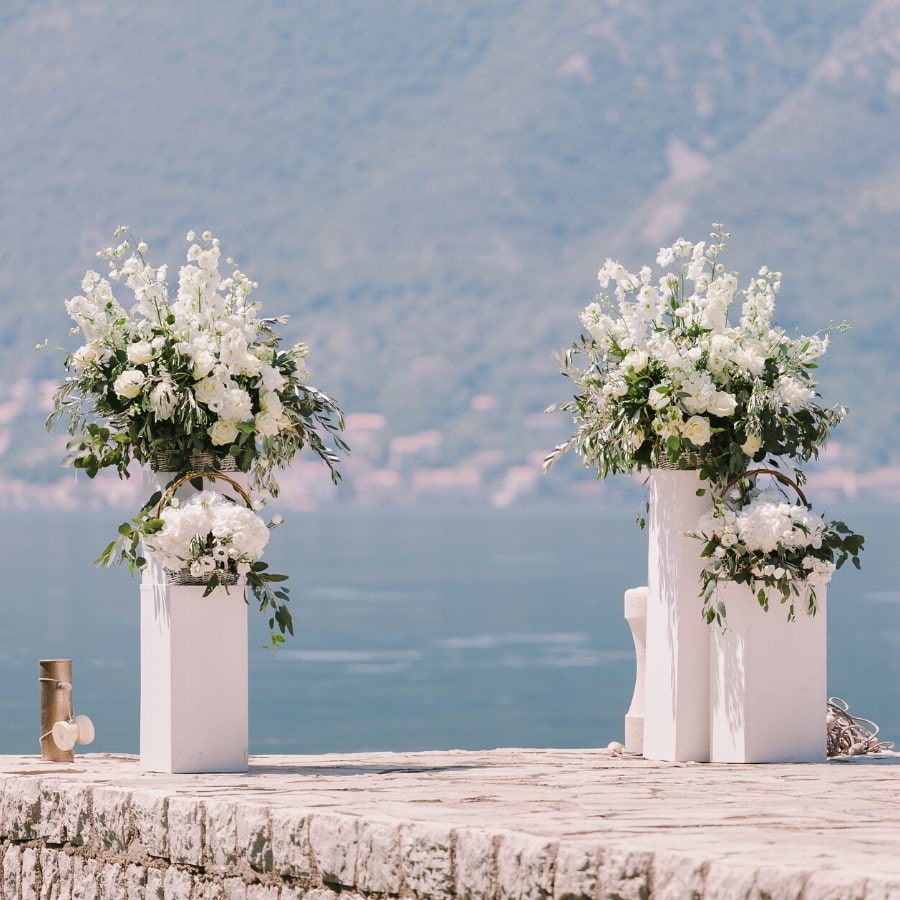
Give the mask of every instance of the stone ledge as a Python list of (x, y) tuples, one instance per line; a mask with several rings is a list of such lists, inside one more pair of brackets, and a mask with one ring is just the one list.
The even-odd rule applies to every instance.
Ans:
[(164, 775), (143, 773), (136, 757), (98, 754), (79, 755), (73, 764), (44, 763), (35, 757), (0, 756), (0, 899), (5, 900), (300, 900), (352, 900), (393, 897), (444, 900), (576, 900), (671, 898), (900, 898), (900, 826), (896, 819), (896, 755), (812, 765), (734, 766), (654, 763), (593, 750), (499, 750), (482, 752), (375, 753), (347, 755), (254, 757), (247, 773), (228, 775)]

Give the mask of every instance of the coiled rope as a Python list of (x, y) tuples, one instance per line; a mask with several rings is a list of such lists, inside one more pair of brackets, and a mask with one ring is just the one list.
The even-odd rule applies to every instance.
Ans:
[(879, 730), (878, 725), (867, 719), (850, 715), (848, 703), (839, 697), (832, 697), (828, 699), (826, 716), (827, 734), (826, 745), (828, 757), (849, 756), (857, 756), (866, 754), (893, 751), (895, 746), (894, 741), (879, 741), (877, 737)]

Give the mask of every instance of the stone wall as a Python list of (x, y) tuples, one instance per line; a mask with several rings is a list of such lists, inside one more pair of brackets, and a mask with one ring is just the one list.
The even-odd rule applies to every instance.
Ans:
[[(67, 784), (34, 776), (17, 776), (0, 781), (0, 853), (3, 900), (215, 900), (333, 900), (339, 894), (441, 898), (591, 896), (596, 890), (598, 860), (593, 850), (566, 845), (561, 852), (557, 841), (526, 834), (394, 819), (301, 810), (271, 802), (252, 803), (200, 798), (159, 790), (129, 790), (103, 785)], [(626, 895), (637, 898), (645, 894), (634, 881), (640, 874), (631, 861), (621, 873), (634, 889)]]

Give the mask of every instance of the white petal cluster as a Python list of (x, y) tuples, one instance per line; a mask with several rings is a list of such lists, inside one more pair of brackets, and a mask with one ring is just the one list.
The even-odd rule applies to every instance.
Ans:
[(245, 574), (249, 565), (261, 556), (269, 538), (269, 529), (263, 520), (253, 511), (230, 500), (217, 491), (207, 490), (195, 494), (185, 503), (165, 508), (160, 517), (165, 524), (159, 531), (145, 537), (145, 552), (165, 567), (171, 569), (190, 568), (195, 575), (208, 573), (217, 568)]

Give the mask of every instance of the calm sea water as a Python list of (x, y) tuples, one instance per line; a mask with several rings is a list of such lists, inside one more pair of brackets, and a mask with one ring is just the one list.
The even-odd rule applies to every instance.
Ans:
[[(289, 522), (273, 533), (267, 557), (273, 570), (289, 573), (296, 637), (277, 652), (261, 649), (267, 637), (263, 617), (251, 608), (250, 691), (250, 753), (299, 753), (502, 747), (595, 747), (620, 738), (634, 683), (633, 644), (621, 611), (625, 589), (646, 583), (646, 536), (633, 523), (636, 508), (610, 509), (439, 510), (291, 513)], [(98, 733), (91, 751), (138, 751), (138, 584), (123, 570), (96, 570), (90, 564), (125, 516), (120, 513), (4, 513), (0, 514), (4, 580), (0, 600), (0, 753), (37, 753), (39, 728), (38, 659), (73, 658), (75, 710), (92, 716)], [(838, 572), (829, 590), (829, 691), (849, 701), (852, 712), (877, 721), (883, 738), (900, 740), (900, 590), (893, 564), (900, 535), (900, 507), (829, 509), (868, 537), (863, 569)]]

